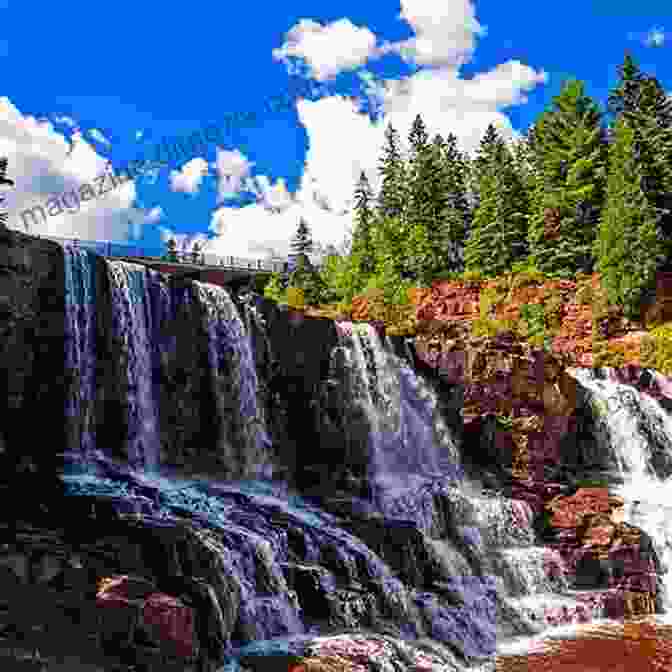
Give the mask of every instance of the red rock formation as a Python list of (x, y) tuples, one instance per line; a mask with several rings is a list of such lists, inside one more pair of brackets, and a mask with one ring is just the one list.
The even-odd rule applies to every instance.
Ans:
[(183, 658), (191, 658), (196, 655), (198, 646), (195, 634), (195, 619), (193, 609), (185, 605), (176, 598), (157, 592), (151, 582), (143, 578), (124, 575), (111, 577), (102, 581), (97, 592), (96, 602), (100, 609), (100, 630), (104, 639), (110, 640), (116, 647), (125, 642), (131, 647), (140, 630), (163, 650)]

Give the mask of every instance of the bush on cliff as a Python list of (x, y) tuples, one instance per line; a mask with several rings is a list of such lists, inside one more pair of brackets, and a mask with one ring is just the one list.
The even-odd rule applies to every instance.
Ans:
[(672, 374), (672, 323), (666, 323), (652, 330), (649, 336), (643, 339), (640, 348), (640, 355), (641, 365), (647, 367), (652, 368), (665, 375)]

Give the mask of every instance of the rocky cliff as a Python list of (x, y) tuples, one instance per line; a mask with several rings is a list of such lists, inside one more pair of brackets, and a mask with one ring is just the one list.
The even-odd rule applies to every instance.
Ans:
[[(8, 231), (0, 239), (0, 333), (3, 471), (13, 482), (2, 491), (0, 570), (4, 603), (0, 623), (4, 636), (36, 645), (52, 659), (66, 654), (63, 642), (79, 641), (78, 651), (92, 670), (107, 658), (148, 669), (207, 669), (235, 650), (248, 670), (294, 663), (304, 670), (359, 670), (371, 657), (419, 670), (462, 670), (492, 653), (496, 638), (539, 632), (553, 624), (654, 613), (661, 610), (661, 567), (650, 537), (638, 526), (608, 519), (610, 487), (617, 487), (594, 392), (573, 373), (589, 355), (595, 316), (574, 300), (578, 288), (567, 282), (507, 289), (438, 283), (430, 290), (414, 292), (414, 336), (387, 335), (383, 324), (355, 326), (280, 308), (253, 294), (230, 296), (225, 292), (124, 265), (113, 268), (92, 254), (67, 257), (58, 245)], [(488, 333), (492, 320), (505, 325), (527, 320), (523, 305), (543, 305), (557, 327), (551, 349), (511, 329)], [(668, 379), (634, 365), (611, 375), (611, 383), (626, 382), (644, 397), (668, 404)], [(174, 480), (151, 480), (128, 468), (134, 458), (149, 456), (153, 440), (162, 470)], [(263, 655), (245, 646), (298, 632), (305, 637)], [(419, 478), (426, 467), (463, 467), (473, 489), (464, 488), (454, 472), (433, 480)], [(659, 440), (650, 460), (661, 477), (672, 474), (666, 443)], [(610, 314), (597, 320), (615, 339), (637, 326)], [(46, 607), (12, 617), (28, 599)], [(247, 488), (230, 482), (255, 476), (265, 480)], [(588, 476), (604, 479), (602, 488), (585, 487)], [(368, 318), (366, 301), (358, 302), (359, 317)], [(470, 326), (476, 322), (486, 333), (476, 337)]]

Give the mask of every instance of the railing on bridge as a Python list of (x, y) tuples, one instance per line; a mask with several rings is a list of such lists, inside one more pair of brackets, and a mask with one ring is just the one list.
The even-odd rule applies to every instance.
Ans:
[(153, 248), (116, 243), (109, 241), (98, 241), (75, 239), (43, 235), (39, 237), (63, 244), (69, 243), (107, 257), (136, 257), (140, 259), (148, 259), (170, 263), (198, 265), (234, 270), (245, 270), (284, 273), (288, 272), (288, 263), (283, 261), (249, 259), (231, 256), (221, 256), (208, 253), (200, 253), (181, 251), (167, 252), (161, 248)]

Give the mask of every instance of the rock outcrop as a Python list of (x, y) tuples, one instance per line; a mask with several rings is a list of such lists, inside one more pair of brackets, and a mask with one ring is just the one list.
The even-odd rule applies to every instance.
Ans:
[(16, 474), (42, 472), (47, 476), (54, 473), (56, 454), (65, 450), (67, 441), (64, 417), (66, 381), (65, 376), (65, 282), (63, 252), (57, 243), (0, 228), (0, 372), (0, 465), (0, 481), (16, 481)]
[(550, 547), (557, 549), (565, 561), (567, 572), (577, 589), (605, 588), (604, 603), (606, 613), (609, 617), (618, 618), (660, 613), (662, 588), (660, 576), (661, 567), (650, 537), (640, 528), (614, 519), (610, 513), (624, 504), (620, 497), (610, 496), (607, 488), (579, 488), (573, 495), (558, 495), (546, 503), (547, 519), (546, 538)]

